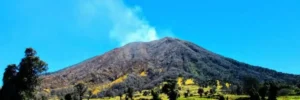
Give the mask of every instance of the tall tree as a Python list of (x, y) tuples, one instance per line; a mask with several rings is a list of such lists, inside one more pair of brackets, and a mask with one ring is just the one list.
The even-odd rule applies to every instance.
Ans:
[(260, 85), (258, 80), (256, 78), (252, 77), (244, 77), (243, 84), (244, 91), (249, 95), (251, 100), (260, 100), (259, 94), (258, 91), (259, 85)]
[(17, 69), (18, 69), (16, 65), (17, 64), (11, 64), (10, 66), (9, 64), (5, 70), (3, 77), (3, 84), (5, 84), (15, 77), (17, 73)]
[(277, 100), (277, 97), (279, 89), (277, 85), (273, 82), (270, 82), (269, 94), (268, 99), (269, 100)]
[(5, 70), (3, 77), (3, 85), (1, 90), (0, 91), (0, 100), (11, 100), (16, 99), (15, 97), (16, 95), (15, 80), (16, 75), (17, 71), (17, 66), (15, 64), (11, 64), (10, 66), (9, 64)]
[(261, 100), (265, 100), (265, 97), (267, 93), (268, 89), (266, 82), (265, 84), (264, 82), (263, 86), (259, 89), (259, 94), (261, 98)]
[(175, 80), (167, 80), (167, 84), (165, 84), (162, 88), (162, 92), (167, 95), (168, 95), (169, 100), (175, 100), (179, 97), (178, 92), (177, 81)]
[(126, 97), (131, 99), (132, 100), (133, 100), (133, 96), (134, 92), (133, 88), (129, 87), (131, 88), (128, 88), (126, 95)]
[(47, 65), (44, 61), (40, 60), (40, 58), (36, 56), (37, 52), (32, 48), (27, 48), (25, 51), (25, 56), (21, 61), (19, 65), (19, 71), (16, 77), (16, 84), (18, 95), (18, 99), (22, 99), (22, 100), (26, 99), (30, 99), (34, 98), (34, 95), (35, 87), (39, 85), (40, 83), (39, 75), (40, 75), (47, 70)]
[(83, 98), (84, 93), (87, 91), (87, 86), (83, 83), (77, 83), (79, 84), (75, 85), (75, 90), (78, 95), (80, 100), (84, 99)]

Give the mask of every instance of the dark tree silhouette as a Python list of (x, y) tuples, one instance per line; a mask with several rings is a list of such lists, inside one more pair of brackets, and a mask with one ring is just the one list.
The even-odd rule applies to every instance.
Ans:
[(3, 84), (5, 84), (15, 77), (17, 73), (17, 69), (18, 69), (16, 65), (15, 64), (11, 64), (10, 66), (9, 64), (5, 70), (3, 77)]
[(198, 91), (199, 96), (202, 97), (204, 92), (205, 91), (201, 88), (199, 88)]
[(214, 88), (209, 90), (210, 94), (210, 95), (214, 95), (216, 91), (215, 90)]
[(64, 98), (66, 99), (64, 100), (72, 100), (72, 94), (70, 93), (68, 94), (66, 94)]
[(219, 100), (225, 100), (224, 96), (220, 95), (222, 96), (219, 96)]
[(261, 98), (261, 100), (265, 100), (266, 95), (268, 90), (267, 84), (265, 82), (264, 84), (259, 90), (259, 94)]
[[(39, 75), (46, 71), (47, 69), (47, 64), (43, 61), (39, 59), (40, 58), (36, 56), (37, 52), (33, 49), (31, 48), (27, 48), (25, 51), (25, 56), (21, 61), (18, 67), (14, 64), (8, 66), (4, 74), (3, 81), (4, 85), (3, 86), (3, 91), (1, 91), (1, 98), (3, 97), (3, 93), (7, 96), (13, 96), (14, 100), (34, 99), (35, 93), (34, 93), (36, 86), (38, 86), (40, 83)], [(6, 89), (7, 88), (10, 90), (6, 91)]]
[(244, 91), (248, 94), (251, 94), (249, 93), (254, 92), (250, 90), (255, 89), (254, 91), (258, 91), (256, 90), (258, 89), (260, 84), (259, 83), (259, 82), (256, 78), (252, 77), (244, 77), (243, 84)]
[(268, 100), (277, 100), (277, 96), (279, 89), (276, 85), (275, 83), (271, 82), (270, 84), (269, 93)]
[(154, 91), (155, 90), (151, 90), (152, 100), (161, 100), (160, 96), (159, 98), (159, 93)]
[(260, 100), (259, 94), (258, 91), (259, 85), (260, 85), (258, 80), (256, 78), (252, 77), (244, 77), (243, 84), (244, 91), (249, 95), (251, 100)]
[(133, 88), (130, 87), (130, 89), (129, 87), (126, 94), (126, 98), (128, 98), (132, 100), (133, 100), (133, 96), (134, 92)]
[(162, 92), (167, 95), (168, 95), (169, 100), (175, 100), (179, 97), (177, 87), (177, 81), (175, 80), (167, 80), (167, 84), (165, 84), (162, 88)]
[(186, 93), (184, 93), (185, 98), (189, 97), (190, 93), (190, 92), (189, 88)]
[(36, 56), (37, 52), (32, 48), (27, 48), (25, 51), (25, 58), (23, 58), (19, 65), (19, 71), (17, 75), (16, 85), (19, 98), (20, 99), (25, 99), (25, 98), (29, 99), (33, 99), (34, 97), (34, 95), (35, 87), (39, 85), (40, 83), (39, 75), (46, 71), (47, 69), (47, 64), (43, 61), (39, 59), (40, 58)]
[(15, 79), (17, 71), (17, 66), (15, 64), (11, 64), (10, 66), (9, 64), (5, 70), (3, 77), (3, 85), (1, 90), (0, 91), (0, 100), (4, 100), (17, 99), (15, 98), (17, 93), (16, 92), (15, 83)]
[(73, 87), (75, 87), (75, 91), (77, 95), (78, 94), (80, 100), (84, 99), (83, 98), (84, 93), (87, 91), (87, 86), (83, 83), (79, 83)]
[(237, 85), (236, 93), (237, 95), (241, 95), (242, 93), (242, 89), (240, 85)]
[(255, 88), (250, 89), (248, 92), (249, 97), (250, 95), (250, 100), (260, 100), (260, 98), (259, 94)]

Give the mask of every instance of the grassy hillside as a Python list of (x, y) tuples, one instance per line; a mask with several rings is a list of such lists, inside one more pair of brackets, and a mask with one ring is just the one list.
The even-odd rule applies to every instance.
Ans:
[[(215, 82), (216, 84), (212, 86), (201, 87), (197, 84), (195, 83), (193, 79), (189, 78), (178, 77), (177, 80), (177, 84), (180, 89), (179, 88), (180, 98), (179, 96), (178, 100), (218, 100), (217, 97), (208, 97), (211, 95), (200, 97), (198, 93), (197, 93), (199, 88), (203, 88), (204, 92), (209, 92), (209, 90), (214, 89), (215, 89), (215, 94), (213, 95), (222, 95), (229, 100), (235, 100), (239, 98), (243, 98), (250, 97), (247, 95), (239, 95), (231, 94), (227, 91), (225, 90), (232, 88), (233, 84), (232, 86), (231, 84), (226, 82), (222, 82), (218, 80), (214, 80), (217, 82)], [(138, 91), (134, 92), (134, 99), (137, 100), (149, 100), (153, 98), (149, 92), (152, 90), (140, 90), (142, 91)], [(300, 100), (300, 96), (281, 96), (276, 99), (280, 100)], [(89, 99), (92, 100), (120, 100), (120, 99), (119, 95), (114, 97), (95, 98)], [(168, 100), (168, 96), (164, 94), (161, 93), (159, 97), (163, 100)], [(153, 88), (160, 89), (161, 89), (163, 84), (167, 84), (165, 83), (161, 83), (161, 84)], [(190, 96), (186, 97), (184, 97), (184, 93), (185, 93), (189, 90), (190, 92)], [(118, 79), (119, 81), (117, 82), (121, 82), (126, 76), (122, 77), (124, 78)], [(122, 95), (122, 100), (125, 100), (125, 94)], [(144, 93), (149, 93), (146, 95), (144, 95)], [(96, 92), (102, 92), (100, 90)], [(97, 87), (96, 91), (98, 89)], [(52, 99), (55, 100), (55, 98)], [(144, 75), (146, 74), (141, 74)], [(114, 83), (109, 83), (112, 84)]]

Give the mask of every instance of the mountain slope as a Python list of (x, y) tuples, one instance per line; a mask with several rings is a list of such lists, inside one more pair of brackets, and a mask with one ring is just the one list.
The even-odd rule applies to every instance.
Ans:
[[(48, 75), (42, 76), (44, 78), (42, 87), (54, 89), (58, 88), (67, 87), (76, 83), (82, 81), (91, 85), (100, 84), (109, 84), (121, 77), (127, 76), (123, 83), (119, 82), (114, 84), (110, 84), (112, 88), (118, 89), (126, 87), (129, 85), (133, 85), (137, 89), (151, 88), (161, 82), (166, 78), (175, 78), (179, 75), (196, 79), (198, 83), (204, 83), (209, 80), (219, 80), (229, 82), (233, 84), (240, 84), (242, 79), (247, 76), (251, 76), (256, 78), (261, 81), (272, 80), (294, 85), (300, 78), (300, 76), (290, 74), (286, 74), (263, 68), (239, 62), (235, 60), (213, 53), (190, 42), (185, 41), (173, 38), (163, 38), (163, 39), (150, 42), (137, 42), (128, 44), (121, 48), (117, 48), (102, 55), (94, 57), (85, 61), (65, 69)], [(141, 73), (147, 74), (142, 76)]]

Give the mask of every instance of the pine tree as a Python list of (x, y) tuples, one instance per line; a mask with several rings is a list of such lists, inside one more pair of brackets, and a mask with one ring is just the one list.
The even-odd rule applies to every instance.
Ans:
[(47, 70), (47, 65), (44, 61), (40, 60), (40, 58), (36, 56), (37, 52), (32, 48), (27, 48), (25, 51), (25, 56), (21, 61), (19, 65), (19, 71), (16, 76), (16, 85), (18, 96), (17, 94), (17, 99), (20, 100), (29, 99), (33, 99), (34, 97), (35, 87), (39, 85), (41, 80), (39, 79), (39, 75), (40, 75)]

